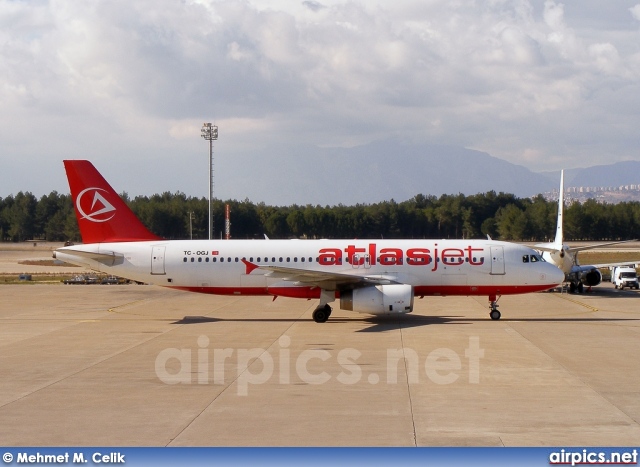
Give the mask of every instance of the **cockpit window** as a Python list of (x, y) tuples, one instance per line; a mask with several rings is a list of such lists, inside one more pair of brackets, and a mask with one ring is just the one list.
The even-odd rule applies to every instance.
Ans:
[(537, 254), (532, 254), (534, 255), (523, 255), (523, 263), (536, 262), (545, 262), (545, 261), (541, 256)]

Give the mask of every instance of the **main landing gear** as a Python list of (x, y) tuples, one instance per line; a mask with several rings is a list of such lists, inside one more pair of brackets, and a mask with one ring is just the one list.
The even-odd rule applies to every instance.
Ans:
[(323, 323), (327, 321), (331, 314), (332, 310), (331, 306), (326, 304), (324, 305), (319, 305), (314, 311), (312, 315), (313, 319), (316, 323)]
[(577, 282), (570, 282), (569, 288), (569, 292), (572, 293), (576, 293), (576, 292), (580, 294), (584, 293), (584, 284), (581, 282), (575, 283)]
[(501, 318), (501, 314), (499, 310), (498, 309), (498, 305), (497, 303), (500, 297), (492, 296), (489, 297), (490, 305), (490, 318), (493, 320), (498, 320)]
[(323, 323), (327, 321), (330, 316), (332, 311), (332, 307), (328, 303), (335, 300), (335, 291), (333, 290), (321, 289), (320, 300), (319, 304), (314, 311), (312, 315), (313, 320), (317, 323)]

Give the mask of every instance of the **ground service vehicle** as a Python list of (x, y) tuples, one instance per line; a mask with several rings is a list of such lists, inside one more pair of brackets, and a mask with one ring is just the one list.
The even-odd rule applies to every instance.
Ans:
[(637, 289), (639, 289), (640, 285), (638, 279), (637, 273), (635, 268), (631, 266), (617, 266), (612, 268), (611, 281), (616, 289), (623, 289), (626, 287)]

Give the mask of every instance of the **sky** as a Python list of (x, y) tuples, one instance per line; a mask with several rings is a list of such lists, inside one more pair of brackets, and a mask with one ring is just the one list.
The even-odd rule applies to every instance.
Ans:
[[(0, 197), (26, 190), (38, 196), (54, 191), (68, 193), (62, 159), (90, 159), (117, 191), (134, 196), (179, 191), (191, 196), (208, 196), (208, 143), (199, 136), (204, 121), (219, 127), (219, 139), (214, 143), (215, 193), (217, 197), (275, 204), (324, 203), (317, 189), (312, 197), (286, 180), (292, 164), (303, 168), (312, 183), (324, 183), (330, 193), (332, 180), (313, 180), (319, 153), (304, 148), (352, 147), (385, 140), (455, 146), (478, 150), (537, 172), (640, 160), (640, 1), (411, 0), (277, 0), (265, 2), (250, 0), (0, 0)], [(267, 190), (253, 180), (274, 180)]]

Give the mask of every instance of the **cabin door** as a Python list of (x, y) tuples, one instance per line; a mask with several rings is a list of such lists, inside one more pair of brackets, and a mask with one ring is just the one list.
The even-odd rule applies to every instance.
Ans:
[(505, 275), (504, 254), (504, 248), (501, 246), (491, 246), (491, 275)]
[(166, 274), (165, 269), (165, 253), (166, 247), (162, 246), (152, 246), (151, 269), (151, 275), (162, 275)]

